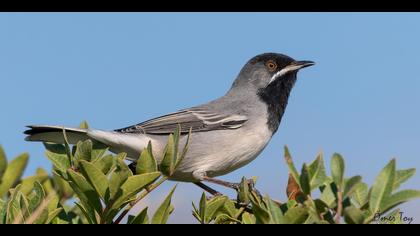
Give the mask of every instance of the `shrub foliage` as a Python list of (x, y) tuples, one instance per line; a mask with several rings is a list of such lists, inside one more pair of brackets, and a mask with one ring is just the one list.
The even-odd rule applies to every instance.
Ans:
[[(67, 142), (63, 145), (45, 143), (45, 155), (53, 164), (51, 176), (46, 170), (39, 168), (33, 176), (21, 178), (28, 162), (29, 155), (25, 153), (18, 156), (9, 162), (2, 147), (0, 145), (0, 224), (24, 223), (29, 224), (117, 224), (121, 223), (136, 224), (165, 224), (175, 208), (171, 202), (176, 186), (171, 191), (153, 214), (149, 214), (147, 207), (134, 214), (132, 208), (163, 183), (172, 175), (188, 150), (188, 141), (183, 147), (179, 147), (179, 127), (168, 139), (162, 160), (159, 164), (153, 155), (151, 143), (141, 154), (135, 167), (131, 169), (125, 160), (126, 154), (122, 153), (115, 155), (109, 153), (107, 147), (89, 140), (77, 143), (72, 148)], [(369, 187), (360, 176), (346, 177), (344, 159), (338, 154), (334, 154), (330, 163), (330, 175), (328, 175), (322, 153), (310, 164), (304, 164), (299, 172), (294, 164), (289, 151), (286, 146), (284, 156), (289, 169), (289, 180), (285, 190), (287, 199), (283, 201), (276, 200), (267, 195), (261, 196), (250, 182), (256, 183), (255, 177), (252, 182), (244, 178), (240, 182), (237, 199), (230, 199), (226, 196), (209, 196), (203, 193), (201, 198), (193, 207), (192, 213), (199, 223), (206, 224), (212, 223), (217, 224), (298, 224), (302, 223), (331, 224), (339, 223), (364, 224), (375, 222), (376, 216), (381, 215), (393, 220), (384, 223), (401, 223), (399, 205), (412, 199), (420, 197), (420, 190), (399, 190), (399, 186), (415, 174), (415, 169), (396, 170), (396, 160), (391, 160), (378, 175), (373, 185)], [(82, 127), (87, 127), (87, 123), (82, 123)]]

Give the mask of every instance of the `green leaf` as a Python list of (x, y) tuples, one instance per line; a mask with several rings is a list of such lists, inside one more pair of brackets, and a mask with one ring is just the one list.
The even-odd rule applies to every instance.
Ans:
[(128, 220), (128, 224), (148, 224), (149, 222), (147, 211), (148, 211), (148, 207), (147, 207), (143, 209), (137, 216), (133, 217), (132, 218)]
[(229, 199), (229, 200), (226, 201), (224, 205), (222, 210), (221, 211), (225, 213), (231, 217), (235, 217), (238, 211), (235, 206), (236, 200), (234, 203), (234, 201)]
[(324, 185), (326, 186), (322, 189), (322, 193), (320, 199), (330, 208), (334, 208), (336, 205), (337, 200), (336, 199), (336, 195), (333, 190), (332, 185), (333, 184), (327, 184), (329, 185)]
[(32, 192), (30, 193), (28, 197), (29, 201), (29, 208), (30, 212), (32, 212), (36, 210), (45, 198), (45, 192), (42, 186), (39, 182), (35, 181), (34, 183)]
[(202, 222), (201, 222), (202, 224), (206, 223), (205, 220), (205, 214), (207, 206), (207, 202), (206, 195), (203, 191), (201, 198), (200, 199), (199, 208), (200, 206), (199, 211), (199, 216)]
[(26, 178), (22, 180), (21, 185), (21, 192), (25, 195), (29, 194), (32, 190), (36, 181), (40, 183), (42, 183), (48, 179), (48, 174), (46, 173), (39, 173), (39, 174), (32, 176)]
[(123, 152), (116, 155), (117, 160), (122, 161), (126, 160), (127, 155), (128, 154)]
[(36, 218), (33, 222), (32, 224), (46, 224), (46, 223), (48, 219), (48, 210), (46, 209), (42, 209), (41, 212)]
[(285, 223), (290, 224), (301, 224), (305, 222), (309, 215), (308, 211), (306, 208), (300, 207), (297, 207), (289, 209), (288, 210), (284, 215)]
[[(59, 176), (58, 176), (54, 174), (52, 177), (52, 182), (53, 182), (55, 187), (56, 187), (57, 194), (59, 194), (59, 196), (66, 199), (66, 198), (70, 198), (73, 196), (74, 192), (69, 183)], [(45, 183), (44, 184), (45, 186)], [(47, 188), (46, 189), (47, 191)]]
[(157, 166), (156, 161), (153, 155), (151, 143), (151, 141), (149, 141), (147, 148), (144, 149), (141, 154), (137, 162), (136, 167), (136, 173), (139, 174), (143, 174), (147, 173), (156, 172), (157, 170)]
[(91, 155), (91, 160), (94, 161), (95, 161), (103, 157), (109, 149), (109, 147), (101, 143), (93, 141)]
[(126, 155), (125, 153), (121, 153), (116, 156), (117, 158), (117, 165), (120, 172), (125, 176), (133, 176), (133, 174), (128, 166), (124, 161), (125, 161)]
[(357, 185), (356, 184), (356, 188), (353, 195), (352, 194), (352, 198), (360, 207), (364, 205), (365, 205), (368, 199), (368, 192), (369, 194), (368, 188), (369, 188), (367, 184), (365, 183), (361, 183)]
[(6, 222), (7, 207), (7, 203), (3, 200), (0, 197), (0, 224), (5, 224)]
[(263, 206), (265, 210), (265, 206), (263, 201), (262, 200), (261, 196), (256, 193), (257, 192), (252, 191), (251, 193), (250, 191), (250, 197), (251, 203), (260, 205), (260, 206), (264, 205), (264, 206)]
[(156, 211), (152, 219), (152, 224), (164, 224), (167, 222), (169, 215), (171, 212), (171, 202), (172, 196), (176, 188), (176, 185), (170, 192), (168, 195)]
[(396, 169), (395, 159), (392, 159), (380, 173), (377, 177), (372, 187), (369, 202), (369, 208), (372, 215), (379, 212), (383, 213), (381, 208), (384, 204), (386, 200), (391, 194), (395, 178), (395, 167)]
[(84, 129), (89, 129), (89, 125), (87, 121), (83, 121), (79, 124), (79, 128)]
[(124, 180), (118, 172), (112, 172), (111, 175), (109, 182), (110, 199), (114, 199), (121, 194), (121, 185), (126, 181), (126, 177)]
[[(57, 194), (58, 189), (56, 190), (54, 185), (53, 187), (53, 183), (51, 178), (48, 178), (43, 181), (42, 180), (42, 185), (47, 194), (51, 194), (55, 193)], [(58, 195), (64, 197), (62, 198), (67, 198), (67, 196), (60, 195)]]
[(93, 162), (93, 164), (99, 168), (105, 175), (107, 175), (115, 164), (116, 162), (116, 160), (113, 155), (107, 155), (103, 157), (102, 157)]
[[(13, 223), (16, 220), (22, 222), (24, 221), (22, 213), (20, 209), (20, 203), (19, 203), (21, 195), (22, 195), (20, 191), (19, 192), (20, 185), (19, 185), (14, 189), (10, 190), (10, 195), (9, 200), (7, 204), (6, 221), (7, 224)], [(19, 219), (16, 218), (19, 217)]]
[(63, 208), (59, 207), (61, 208), (57, 208), (53, 210), (50, 212), (48, 212), (48, 217), (45, 223), (48, 224), (50, 224), (63, 210)]
[(40, 215), (39, 215), (33, 223), (34, 224), (45, 224), (47, 222), (49, 214), (48, 215), (48, 211), (49, 210), (46, 209), (42, 210), (42, 211)]
[(224, 213), (222, 214), (217, 215), (217, 216), (214, 221), (214, 224), (223, 224), (240, 223), (238, 224), (242, 223), (242, 222), (236, 219), (235, 219), (228, 215)]
[(256, 220), (255, 216), (252, 215), (247, 212), (244, 212), (242, 215), (242, 224), (256, 224)]
[(316, 211), (317, 214), (318, 212), (318, 215), (324, 215), (324, 216), (329, 213), (330, 213), (328, 205), (326, 203), (319, 199), (314, 199), (316, 200), (312, 200), (313, 202), (314, 207)]
[(181, 126), (182, 125), (178, 124), (174, 132), (174, 147), (173, 156), (174, 154), (173, 160), (174, 164), (173, 162), (174, 169), (175, 169), (178, 162), (179, 146), (179, 144), (181, 136)]
[(140, 175), (136, 175), (128, 177), (128, 179), (122, 184), (121, 189), (122, 190), (121, 195), (115, 202), (114, 204), (116, 207), (127, 201), (138, 193), (145, 187), (152, 183), (160, 177), (161, 173), (159, 172), (152, 172), (154, 173), (149, 173)]
[(289, 171), (293, 177), (295, 179), (296, 183), (301, 184), (299, 183), (300, 178), (299, 174), (293, 162), (291, 155), (287, 146), (284, 147), (284, 153), (285, 151), (284, 157), (288, 166)]
[(365, 218), (362, 211), (359, 209), (353, 206), (349, 206), (344, 209), (344, 218), (346, 223), (351, 224), (363, 224), (363, 223), (365, 220)]
[(20, 208), (20, 212), (25, 220), (29, 217), (30, 213), (29, 209), (29, 205), (28, 201), (23, 194), (20, 194), (19, 199)]
[(377, 219), (378, 223), (383, 224), (401, 224), (405, 223), (402, 220), (401, 214), (401, 210), (400, 209), (396, 209), (390, 213), (386, 216), (385, 217), (379, 216), (379, 219)]
[[(192, 127), (191, 127), (187, 136), (186, 143), (185, 141), (184, 147), (180, 156), (179, 155), (175, 163), (175, 169), (178, 168), (178, 167), (183, 159), (184, 159), (188, 151), (191, 138), (192, 131)], [(179, 126), (178, 132), (180, 132), (181, 127)]]
[(61, 171), (61, 172), (65, 173), (67, 169), (71, 167), (70, 160), (63, 145), (55, 144), (50, 144), (44, 143), (44, 147), (45, 146), (47, 150), (45, 153), (46, 157), (53, 163), (54, 167)]
[(43, 144), (46, 149), (47, 150), (53, 153), (58, 154), (65, 154), (66, 156), (66, 151), (65, 146), (61, 144), (57, 144), (49, 143), (44, 142)]
[(408, 201), (416, 198), (420, 198), (420, 191), (416, 190), (403, 190), (393, 194), (387, 198), (381, 203), (381, 208), (380, 206), (381, 212), (382, 214), (387, 211), (396, 206)]
[(89, 224), (96, 224), (97, 222), (94, 211), (92, 215), (92, 213), (87, 211), (84, 206), (79, 203), (80, 202), (75, 202), (75, 204), (77, 207), (85, 217), (87, 220)]
[(113, 200), (115, 198), (117, 194), (121, 193), (121, 186), (128, 178), (128, 177), (132, 176), (132, 173), (124, 162), (119, 158), (118, 158), (116, 163), (116, 167), (110, 174), (109, 188), (110, 190), (110, 196)]
[(309, 172), (308, 168), (306, 164), (304, 164), (302, 168), (300, 179), (300, 186), (302, 191), (305, 195), (309, 195), (311, 194), (311, 190), (309, 176)]
[(311, 198), (307, 198), (309, 199), (305, 200), (304, 205), (308, 211), (309, 216), (308, 217), (305, 221), (305, 223), (312, 223), (316, 224), (321, 223), (321, 221), (324, 219), (320, 216), (322, 215), (326, 212), (325, 208), (328, 208), (328, 206), (322, 201), (318, 199), (314, 200)]
[(355, 176), (351, 178), (346, 180), (345, 183), (344, 193), (343, 197), (345, 198), (353, 194), (356, 190), (358, 186), (358, 184), (360, 184), (362, 180), (362, 177), (360, 176)]
[(206, 208), (205, 215), (204, 219), (206, 223), (212, 222), (210, 221), (215, 218), (218, 212), (223, 206), (228, 199), (226, 196), (219, 196), (217, 197), (216, 197), (207, 202), (207, 206)]
[(192, 204), (193, 209), (192, 214), (199, 222), (203, 222), (203, 221), (200, 216), (200, 211), (199, 211), (193, 201)]
[(64, 145), (67, 156), (69, 159), (70, 165), (73, 166), (74, 164), (73, 157), (70, 147), (68, 139), (66, 132), (67, 132), (65, 128), (63, 127), (62, 133), (63, 135), (64, 141)]
[(99, 196), (104, 200), (108, 199), (109, 196), (106, 196), (108, 191), (109, 187), (108, 181), (106, 177), (102, 172), (102, 171), (92, 164), (84, 160), (80, 161), (82, 173), (89, 182), (95, 189)]
[(244, 176), (241, 181), (239, 186), (238, 199), (239, 202), (248, 205), (250, 201), (249, 196), (249, 186), (248, 181)]
[(75, 160), (79, 160), (92, 161), (92, 141), (88, 139), (88, 140), (83, 141), (79, 141), (77, 144), (76, 153), (75, 151), (74, 158)]
[(13, 160), (9, 163), (7, 168), (3, 175), (0, 186), (0, 197), (1, 197), (7, 193), (9, 189), (15, 186), (23, 174), (24, 171), (27, 165), (29, 156), (27, 153), (25, 153), (20, 155)]
[(168, 138), (168, 141), (166, 146), (164, 150), (164, 153), (163, 158), (160, 165), (160, 171), (166, 176), (170, 176), (173, 174), (175, 166), (175, 152), (174, 135), (170, 134)]
[(287, 208), (291, 208), (296, 206), (298, 204), (296, 200), (290, 199), (292, 200), (288, 200), (287, 204), (286, 202)]
[(1, 184), (1, 180), (3, 175), (6, 170), (7, 166), (7, 160), (6, 155), (2, 146), (0, 144), (0, 182)]
[(320, 218), (316, 213), (314, 210), (308, 210), (308, 216), (304, 222), (301, 224), (324, 224), (322, 220), (320, 220)]
[(331, 161), (331, 169), (333, 181), (334, 181), (339, 189), (341, 189), (343, 188), (344, 180), (344, 176), (345, 166), (344, 161), (341, 155), (337, 153), (335, 153), (332, 158)]
[(84, 176), (70, 169), (67, 172), (71, 181), (70, 184), (77, 195), (78, 197), (81, 201), (85, 209), (89, 215), (91, 221), (96, 221), (95, 213), (89, 209), (92, 209), (96, 210), (96, 212), (102, 212), (102, 205), (100, 201), (100, 197), (96, 191), (86, 179)]
[(265, 197), (265, 201), (267, 204), (268, 211), (270, 215), (271, 223), (277, 224), (281, 224), (285, 222), (284, 216), (281, 210), (279, 205), (275, 203), (272, 199), (267, 196)]
[(61, 200), (57, 194), (49, 193), (52, 195), (49, 195), (49, 201), (47, 207), (48, 211), (51, 212), (59, 207), (61, 207), (60, 200)]
[(264, 224), (270, 224), (271, 220), (271, 218), (269, 212), (265, 209), (258, 203), (256, 199), (252, 198), (251, 197), (252, 206), (252, 210), (257, 220), (257, 222)]
[(396, 172), (395, 179), (393, 186), (393, 190), (397, 190), (400, 186), (402, 184), (408, 180), (410, 178), (416, 173), (416, 169), (412, 168), (412, 169), (401, 170), (397, 170)]
[(326, 170), (324, 164), (323, 155), (319, 154), (315, 161), (312, 162), (308, 167), (309, 176), (310, 180), (310, 184), (311, 190), (315, 189), (323, 185), (327, 179)]

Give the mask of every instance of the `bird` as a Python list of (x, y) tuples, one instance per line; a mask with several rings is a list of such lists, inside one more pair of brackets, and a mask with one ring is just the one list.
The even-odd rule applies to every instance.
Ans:
[(97, 129), (72, 128), (63, 126), (41, 125), (30, 125), (25, 132), (27, 141), (33, 141), (55, 143), (64, 143), (63, 128), (70, 144), (75, 144), (79, 141), (90, 139), (108, 146), (110, 151), (115, 153), (126, 152), (128, 160), (135, 162), (150, 141), (153, 147), (153, 154), (159, 163), (162, 159), (162, 154), (170, 134), (179, 126), (181, 135), (180, 144), (185, 143), (189, 133), (191, 138), (188, 151), (186, 155), (169, 179), (174, 181), (194, 183), (211, 193), (219, 193), (202, 182), (207, 182), (237, 189), (239, 184), (227, 182), (217, 178), (243, 167), (255, 159), (262, 152), (278, 129), (287, 106), (290, 94), (297, 80), (297, 74), (300, 69), (314, 65), (313, 61), (304, 60), (298, 61), (284, 54), (270, 52), (256, 55), (245, 63), (228, 91), (222, 96), (207, 103), (180, 110), (124, 128), (108, 131)]

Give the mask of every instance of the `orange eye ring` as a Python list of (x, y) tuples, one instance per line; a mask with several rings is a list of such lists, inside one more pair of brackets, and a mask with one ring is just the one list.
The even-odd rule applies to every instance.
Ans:
[(266, 62), (266, 68), (267, 66), (268, 70), (273, 71), (276, 69), (277, 69), (277, 65), (274, 61), (270, 60)]

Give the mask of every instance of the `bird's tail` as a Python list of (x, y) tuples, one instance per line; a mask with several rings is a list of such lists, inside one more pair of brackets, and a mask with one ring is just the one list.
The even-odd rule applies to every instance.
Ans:
[(80, 128), (71, 128), (62, 126), (38, 125), (37, 126), (33, 125), (34, 126), (27, 126), (29, 129), (24, 132), (24, 134), (29, 135), (24, 139), (27, 141), (52, 142), (50, 143), (64, 143), (64, 137), (63, 133), (64, 129), (68, 140), (69, 144), (77, 144), (78, 141), (83, 141), (89, 138), (87, 134), (88, 130)]
[[(80, 141), (83, 141), (89, 139), (109, 146), (111, 152), (117, 153), (124, 152), (128, 154), (127, 159), (136, 160), (143, 149), (147, 146), (149, 141), (153, 141), (153, 144), (157, 147), (159, 147), (159, 143), (155, 143), (151, 138), (145, 135), (140, 135), (124, 134), (117, 132), (92, 129), (72, 128), (60, 126), (40, 125), (26, 126), (30, 128), (23, 133), (29, 135), (24, 139), (27, 141), (47, 142), (61, 144), (65, 143), (64, 138), (63, 130), (65, 130), (66, 136), (69, 144), (76, 144)], [(156, 155), (160, 154), (154, 149)]]

